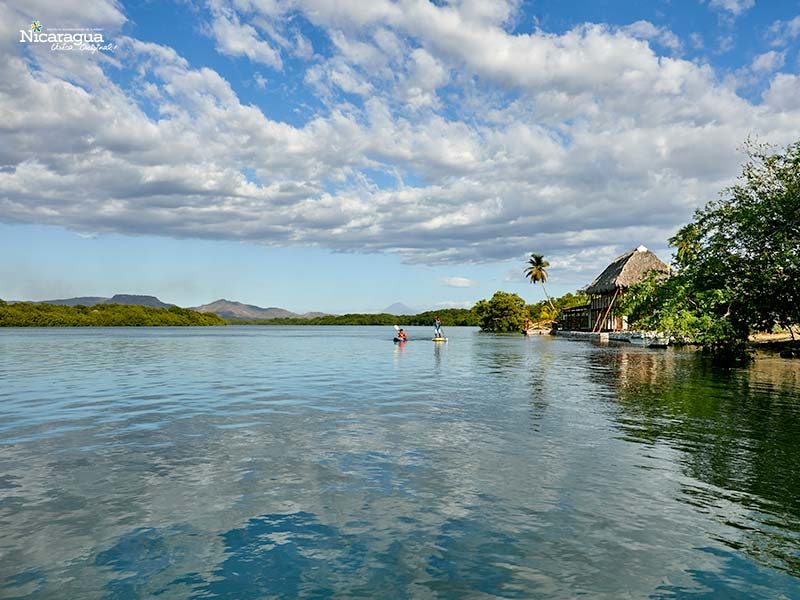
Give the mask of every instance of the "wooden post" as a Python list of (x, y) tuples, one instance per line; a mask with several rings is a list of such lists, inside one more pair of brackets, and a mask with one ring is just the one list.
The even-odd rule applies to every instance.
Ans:
[[(598, 314), (593, 326), (592, 325), (591, 333), (594, 333), (596, 330), (601, 317), (602, 317), (602, 309), (598, 309)], [(591, 312), (591, 307), (590, 310)]]
[(595, 324), (595, 326), (592, 331), (594, 334), (596, 328), (598, 332), (602, 330), (602, 324), (607, 318), (610, 312), (619, 293), (619, 288), (616, 288), (615, 293), (605, 312), (602, 315), (602, 322), (600, 318), (601, 315), (598, 315), (598, 320)]

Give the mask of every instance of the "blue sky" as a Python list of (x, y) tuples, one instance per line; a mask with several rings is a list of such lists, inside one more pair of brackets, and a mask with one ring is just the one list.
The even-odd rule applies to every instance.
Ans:
[[(0, 211), (0, 297), (14, 300), (145, 292), (185, 306), (221, 298), (302, 311), (376, 310), (398, 300), (417, 308), (469, 304), (500, 289), (519, 292), (533, 302), (544, 295), (521, 279), (526, 252), (543, 252), (552, 263), (549, 290), (557, 295), (586, 284), (616, 255), (644, 243), (668, 259), (667, 238), (699, 207), (735, 180), (743, 158), (741, 146), (748, 136), (780, 147), (800, 138), (800, 1), (731, 0), (628, 2), (353, 0), (212, 0), (208, 2), (10, 2), (0, 20), (0, 115)], [(114, 47), (93, 53), (18, 41), (35, 19), (46, 33), (69, 28), (97, 28)]]

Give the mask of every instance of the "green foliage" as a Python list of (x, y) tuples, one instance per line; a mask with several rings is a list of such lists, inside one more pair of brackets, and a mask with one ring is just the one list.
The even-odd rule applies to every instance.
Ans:
[(524, 274), (531, 284), (541, 283), (544, 292), (547, 300), (550, 306), (552, 318), (554, 318), (558, 311), (552, 302), (546, 290), (545, 284), (548, 277), (547, 267), (551, 266), (549, 262), (545, 260), (542, 254), (531, 253)]
[(674, 277), (661, 282), (651, 278), (631, 288), (623, 301), (622, 308), (632, 316), (632, 326), (661, 331), (698, 343), (718, 357), (736, 359), (743, 357), (748, 335), (752, 330), (769, 331), (776, 325), (785, 328), (800, 322), (800, 172), (800, 141), (788, 147), (784, 154), (769, 154), (762, 148), (750, 147), (740, 183), (728, 189), (722, 198), (697, 211), (693, 221), (679, 230), (669, 243), (676, 248)]
[(540, 283), (546, 283), (548, 275), (547, 269), (550, 265), (550, 263), (544, 259), (544, 255), (532, 253), (528, 261), (528, 265), (525, 270), (524, 275), (530, 280), (531, 284)]
[(163, 309), (133, 305), (101, 304), (89, 307), (79, 305), (75, 307), (37, 303), (22, 302), (12, 304), (0, 303), (0, 327), (38, 327), (109, 326), (191, 326), (224, 325), (225, 321), (213, 314), (199, 312), (175, 306)]
[(477, 326), (478, 322), (477, 318), (471, 309), (444, 309), (439, 311), (427, 311), (414, 316), (409, 320), (404, 322), (407, 324), (423, 326), (432, 324), (437, 315), (440, 318), (442, 326)]
[(735, 358), (742, 355), (749, 330), (739, 331), (728, 317), (727, 308), (733, 300), (732, 291), (723, 289), (698, 289), (687, 278), (680, 274), (666, 280), (653, 273), (640, 283), (630, 288), (620, 301), (620, 310), (628, 315), (633, 328), (648, 331), (657, 331), (671, 336), (680, 341), (697, 344), (719, 357)]
[(439, 311), (429, 311), (413, 315), (398, 316), (385, 313), (375, 314), (359, 314), (329, 315), (307, 319), (295, 318), (282, 318), (258, 320), (228, 320), (229, 324), (290, 325), (353, 325), (390, 326), (396, 324), (401, 324), (405, 326), (432, 326), (436, 315), (440, 317), (443, 326), (478, 326), (478, 319), (470, 309), (443, 309)]
[(574, 293), (568, 293), (560, 297), (551, 299), (550, 301), (541, 301), (529, 307), (532, 320), (536, 322), (557, 320), (564, 309), (585, 305), (589, 303), (590, 299), (588, 295), (578, 292)]
[(522, 328), (524, 322), (529, 316), (528, 308), (524, 300), (516, 294), (497, 291), (490, 300), (481, 300), (472, 309), (478, 319), (481, 329), (485, 331), (502, 332), (519, 332)]

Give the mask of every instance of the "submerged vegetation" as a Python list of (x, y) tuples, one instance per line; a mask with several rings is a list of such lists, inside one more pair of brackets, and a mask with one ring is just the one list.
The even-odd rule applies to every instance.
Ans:
[(0, 300), (0, 327), (34, 327), (127, 326), (202, 326), (225, 325), (225, 321), (216, 315), (209, 313), (203, 313), (175, 306), (167, 308), (155, 308), (136, 305), (100, 304), (89, 307), (80, 305), (70, 306), (23, 302), (8, 304)]
[(781, 154), (770, 154), (762, 148), (751, 148), (739, 183), (726, 190), (721, 198), (696, 211), (693, 221), (679, 230), (669, 243), (676, 249), (671, 278), (661, 281), (652, 276), (632, 287), (623, 302), (623, 307), (630, 316), (633, 327), (661, 332), (698, 344), (718, 358), (736, 361), (744, 358), (749, 335), (754, 331), (769, 331), (776, 326), (791, 330), (791, 326), (800, 323), (800, 141)]

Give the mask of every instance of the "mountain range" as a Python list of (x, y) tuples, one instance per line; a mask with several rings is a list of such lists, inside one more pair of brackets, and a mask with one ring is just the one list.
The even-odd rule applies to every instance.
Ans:
[(208, 312), (213, 313), (225, 319), (263, 319), (286, 318), (312, 318), (326, 315), (326, 313), (316, 312), (312, 312), (301, 314), (295, 313), (285, 309), (276, 307), (263, 308), (258, 306), (222, 299), (211, 303), (190, 308), (199, 312)]
[[(330, 313), (318, 312), (296, 313), (283, 308), (275, 307), (264, 308), (259, 306), (232, 301), (225, 299), (220, 299), (213, 302), (189, 308), (198, 312), (213, 313), (222, 318), (231, 320), (291, 318), (311, 318), (329, 315)], [(36, 303), (70, 306), (93, 306), (99, 304), (110, 304), (137, 305), (158, 308), (168, 308), (176, 305), (163, 302), (155, 296), (134, 294), (117, 294), (111, 297), (88, 296), (40, 301)], [(414, 309), (401, 302), (395, 302), (379, 312), (398, 316), (413, 315), (424, 311)]]
[(107, 304), (136, 305), (157, 308), (167, 308), (175, 305), (164, 303), (154, 296), (127, 294), (117, 294), (111, 297), (79, 297), (63, 299), (47, 300), (36, 303), (70, 306), (75, 306), (79, 305), (88, 306), (93, 306), (99, 304)]
[[(258, 306), (222, 299), (211, 303), (189, 308), (198, 312), (213, 313), (224, 319), (263, 319), (286, 318), (312, 318), (325, 315), (328, 313), (314, 312), (299, 314), (282, 308), (274, 307), (263, 308)], [(35, 303), (69, 306), (93, 306), (99, 304), (109, 304), (136, 305), (157, 308), (168, 308), (175, 305), (162, 302), (156, 296), (128, 294), (117, 294), (111, 297), (101, 297), (91, 296), (39, 301)]]

